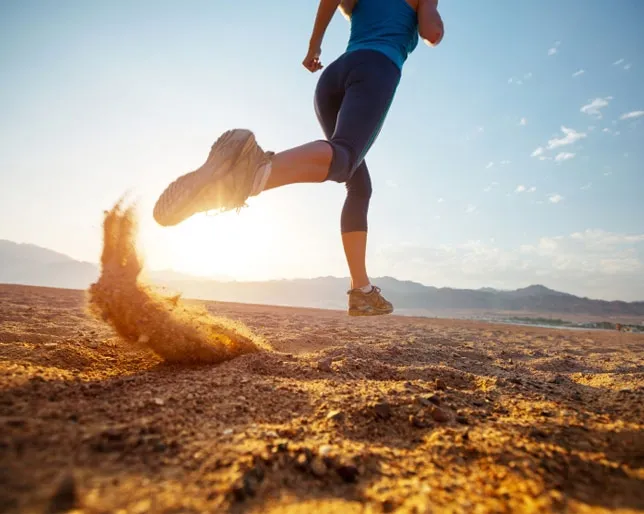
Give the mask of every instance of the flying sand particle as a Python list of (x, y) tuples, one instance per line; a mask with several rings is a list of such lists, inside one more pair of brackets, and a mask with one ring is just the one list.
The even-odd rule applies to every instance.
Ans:
[(241, 355), (261, 351), (261, 342), (245, 326), (224, 318), (213, 317), (207, 311), (184, 305), (178, 296), (165, 296), (155, 292), (150, 286), (141, 283), (139, 278), (142, 268), (136, 249), (136, 222), (133, 207), (124, 208), (120, 200), (112, 209), (106, 212), (103, 225), (103, 250), (101, 258), (101, 274), (97, 282), (91, 285), (88, 292), (88, 309), (91, 314), (111, 325), (123, 339), (149, 348), (170, 363), (219, 363)]

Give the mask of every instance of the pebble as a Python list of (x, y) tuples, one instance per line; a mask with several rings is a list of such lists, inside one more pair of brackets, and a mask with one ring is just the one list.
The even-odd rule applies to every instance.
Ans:
[(332, 449), (333, 448), (329, 445), (322, 445), (319, 449), (319, 455), (323, 457), (329, 455)]
[(326, 417), (328, 420), (337, 421), (342, 421), (344, 418), (344, 414), (342, 411), (338, 410), (333, 410), (328, 413)]
[(144, 344), (149, 342), (150, 338), (147, 334), (141, 334), (138, 339), (138, 342)]
[(320, 477), (326, 475), (327, 471), (327, 467), (323, 460), (319, 457), (315, 457), (311, 462), (310, 467), (312, 472), (315, 476)]
[(154, 398), (153, 403), (159, 406), (163, 406), (165, 402), (164, 401), (162, 398)]
[(409, 416), (409, 421), (411, 425), (417, 428), (426, 428), (429, 426), (427, 422), (420, 416), (414, 415)]
[(356, 481), (359, 474), (357, 467), (353, 465), (342, 465), (336, 468), (336, 472), (346, 483), (351, 483)]
[(445, 383), (442, 379), (437, 378), (435, 381), (435, 385), (436, 389), (441, 390), (445, 390), (447, 387)]
[(223, 435), (229, 435), (233, 434), (233, 430), (232, 428), (228, 428), (223, 431)]
[(392, 411), (391, 407), (388, 403), (384, 402), (379, 402), (374, 407), (374, 411), (377, 416), (378, 417), (384, 420), (390, 419), (392, 415)]
[(463, 415), (458, 415), (456, 418), (456, 422), (460, 423), (458, 424), (468, 425), (469, 423), (468, 419)]
[(331, 358), (326, 358), (317, 362), (317, 368), (322, 371), (328, 372), (332, 371), (332, 367), (333, 359)]
[(417, 402), (424, 406), (436, 405), (440, 405), (441, 401), (440, 397), (434, 394), (428, 397), (419, 397), (417, 398)]
[(450, 420), (450, 416), (449, 415), (445, 410), (438, 407), (433, 407), (430, 413), (433, 419), (438, 422), (446, 422)]

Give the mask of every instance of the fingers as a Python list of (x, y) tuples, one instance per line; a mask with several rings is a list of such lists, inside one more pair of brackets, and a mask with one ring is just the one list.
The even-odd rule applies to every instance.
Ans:
[(314, 73), (320, 70), (323, 66), (320, 61), (318, 57), (311, 57), (307, 56), (303, 62), (303, 66), (308, 70), (313, 73)]

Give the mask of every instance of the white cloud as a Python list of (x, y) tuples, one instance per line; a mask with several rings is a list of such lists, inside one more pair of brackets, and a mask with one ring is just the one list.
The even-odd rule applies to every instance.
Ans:
[(523, 185), (519, 185), (515, 190), (515, 192), (519, 193), (524, 192), (526, 191), (526, 187)]
[(440, 287), (460, 287), (475, 288), (486, 286), (511, 289), (539, 283), (558, 290), (592, 298), (634, 300), (644, 300), (644, 234), (624, 234), (589, 229), (566, 235), (555, 235), (540, 237), (509, 245), (488, 241), (466, 241), (458, 244), (427, 247), (412, 245), (393, 245), (378, 254), (389, 273)]
[(494, 162), (490, 161), (485, 167), (487, 169), (489, 169), (493, 167), (494, 166)]
[(477, 209), (478, 208), (474, 205), (473, 204), (469, 204), (467, 207), (465, 212), (468, 214), (475, 212)]
[(548, 149), (553, 149), (558, 147), (572, 144), (588, 136), (584, 133), (578, 132), (573, 129), (561, 126), (561, 130), (564, 134), (564, 137), (560, 138), (554, 138), (549, 140), (547, 145)]
[(495, 187), (499, 185), (499, 183), (497, 182), (493, 182), (489, 184), (491, 185), (486, 186), (483, 190), (485, 192), (489, 192)]
[(511, 161), (509, 160), (502, 160), (499, 164), (503, 166), (511, 164)]
[(578, 77), (586, 72), (585, 71), (584, 69), (583, 69), (581, 69), (572, 74), (572, 77)]
[(532, 157), (536, 157), (541, 156), (544, 152), (545, 151), (543, 147), (537, 147), (539, 148), (535, 149), (531, 155)]
[(536, 186), (527, 187), (523, 185), (519, 185), (515, 190), (516, 193), (524, 193), (522, 192), (532, 193), (536, 191), (537, 190)]
[(514, 77), (510, 77), (508, 80), (508, 84), (512, 84), (521, 85), (526, 81), (530, 80), (533, 76), (532, 72), (527, 72), (520, 78)]
[(551, 47), (548, 51), (548, 56), (550, 56), (555, 55), (558, 51), (556, 47)]
[(524, 117), (520, 119), (519, 124), (521, 126), (526, 126), (527, 124), (527, 119)]
[(444, 198), (440, 197), (437, 200), (438, 203), (442, 203), (444, 202)]
[(590, 115), (599, 119), (603, 117), (602, 116), (601, 109), (608, 106), (609, 102), (614, 97), (609, 96), (604, 98), (597, 98), (593, 99), (590, 103), (585, 105), (581, 107), (580, 112)]
[(556, 204), (559, 203), (564, 200), (564, 197), (559, 194), (555, 193), (550, 195), (549, 194), (548, 200), (552, 203)]
[(615, 65), (619, 65), (623, 63), (624, 62), (624, 58), (621, 58), (617, 60), (612, 64)]
[(582, 189), (580, 190), (588, 190), (592, 187), (592, 183), (588, 183), (586, 184), (580, 188)]
[(632, 66), (632, 64), (631, 63), (627, 63), (629, 64), (624, 65), (623, 69), (625, 70), (629, 70)]
[(638, 110), (640, 111), (633, 111), (623, 114), (620, 116), (620, 120), (624, 120), (637, 118), (643, 116), (644, 116), (644, 111), (642, 110)]
[(576, 155), (575, 153), (565, 152), (561, 152), (556, 155), (555, 160), (555, 161), (560, 162), (567, 160), (573, 159)]

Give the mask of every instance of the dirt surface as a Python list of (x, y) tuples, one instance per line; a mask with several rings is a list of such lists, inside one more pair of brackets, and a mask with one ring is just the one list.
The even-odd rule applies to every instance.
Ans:
[(121, 341), (108, 326), (86, 315), (84, 292), (0, 285), (0, 511), (5, 512), (213, 512), (336, 512), (644, 512), (644, 335), (506, 326), (473, 322), (400, 317), (352, 319), (339, 312), (205, 302), (208, 311), (243, 322), (272, 348), (216, 365), (184, 366), (166, 364), (153, 352)]

